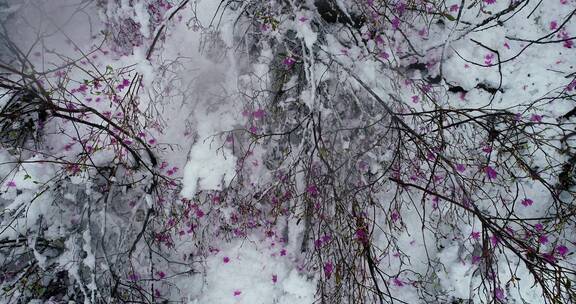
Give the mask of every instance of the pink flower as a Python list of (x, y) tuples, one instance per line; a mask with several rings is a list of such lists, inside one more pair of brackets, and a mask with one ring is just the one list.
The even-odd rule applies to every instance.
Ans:
[(492, 63), (492, 59), (494, 59), (495, 55), (492, 53), (485, 55), (485, 59), (484, 61), (485, 65), (491, 65)]
[(230, 258), (226, 256), (224, 257), (223, 258), (223, 262), (226, 264), (230, 262)]
[(483, 0), (484, 2), (485, 3), (489, 5), (493, 4), (497, 1), (495, 0)]
[(133, 281), (134, 282), (139, 280), (140, 279), (140, 275), (136, 273), (132, 273), (128, 276), (128, 280), (131, 281)]
[(487, 153), (491, 153), (492, 149), (492, 147), (490, 146), (484, 146), (482, 149), (483, 152)]
[(395, 8), (399, 15), (403, 15), (406, 9), (406, 4), (402, 2), (401, 2), (397, 3), (397, 4)]
[(564, 40), (563, 45), (563, 47), (568, 48), (572, 48), (574, 45), (574, 43), (572, 39), (566, 30), (562, 30), (558, 35), (558, 37)]
[(543, 230), (544, 227), (543, 226), (541, 223), (537, 223), (535, 226), (536, 231), (540, 231)]
[(314, 197), (318, 195), (319, 194), (318, 187), (317, 189), (316, 185), (310, 185), (306, 188), (306, 192), (311, 196)]
[(305, 22), (310, 19), (306, 18), (308, 17), (303, 16), (298, 19), (300, 22)]
[(163, 271), (159, 271), (158, 270), (157, 275), (159, 279), (163, 279), (167, 276), (166, 275)]
[(80, 85), (77, 89), (77, 91), (82, 93), (86, 93), (86, 92), (88, 88), (85, 84)]
[(485, 169), (485, 172), (488, 178), (489, 179), (491, 180), (496, 178), (497, 176), (497, 172), (491, 166), (487, 166)]
[(396, 222), (400, 217), (400, 216), (397, 211), (393, 211), (391, 214), (391, 218), (393, 222)]
[(533, 204), (533, 200), (532, 200), (528, 198), (527, 198), (523, 200), (522, 200), (521, 204), (527, 207), (532, 205)]
[(475, 240), (478, 240), (480, 237), (480, 232), (474, 231), (471, 234), (471, 238)]
[(426, 28), (423, 28), (418, 31), (419, 36), (424, 37), (426, 37), (428, 34), (428, 32)]
[(539, 243), (542, 244), (547, 244), (549, 241), (548, 237), (545, 235), (541, 235), (538, 240)]
[(563, 245), (558, 245), (555, 249), (555, 250), (559, 255), (563, 256), (563, 257), (567, 255), (569, 251), (567, 247)]
[(393, 17), (395, 18), (391, 21), (392, 27), (395, 31), (396, 30), (399, 28), (401, 22), (399, 18), (397, 17)]
[(472, 256), (472, 264), (478, 264), (476, 263), (480, 262), (481, 258), (481, 256)]
[(257, 119), (261, 119), (264, 118), (265, 114), (265, 111), (263, 109), (259, 109), (255, 111), (252, 114), (253, 117)]
[(330, 279), (331, 275), (333, 271), (333, 264), (330, 262), (326, 262), (323, 268), (324, 269), (324, 273), (327, 279)]
[(277, 283), (277, 275), (272, 275), (272, 281), (273, 283)]
[(242, 292), (239, 290), (235, 290), (233, 294), (234, 296), (238, 296), (241, 295)]
[(383, 51), (381, 53), (380, 51), (379, 57), (384, 58), (382, 59), (387, 60), (389, 58), (389, 54), (387, 52)]
[(168, 167), (168, 163), (166, 161), (162, 161), (162, 163), (160, 165), (159, 169), (161, 169), (161, 170), (166, 168)]
[(532, 114), (530, 118), (531, 121), (533, 122), (540, 123), (542, 120), (543, 116), (541, 115), (536, 114)]
[(463, 164), (457, 164), (456, 166), (456, 170), (461, 173), (462, 173), (466, 170), (466, 166)]
[(557, 21), (551, 21), (550, 24), (550, 30), (554, 30), (557, 29), (558, 23), (557, 25)]
[(394, 278), (393, 280), (393, 284), (396, 286), (400, 287), (404, 286), (404, 282), (397, 278)]
[(449, 9), (451, 13), (452, 12), (457, 12), (459, 9), (459, 5), (455, 4), (454, 4), (452, 5), (451, 5)]
[(542, 257), (545, 259), (549, 262), (552, 263), (556, 263), (557, 261), (553, 254), (551, 253), (544, 253), (543, 252)]
[(286, 249), (282, 249), (280, 252), (280, 256), (286, 256)]
[(493, 246), (497, 246), (500, 242), (500, 239), (496, 236), (494, 235), (490, 237), (490, 241)]
[[(494, 294), (497, 300), (498, 299), (500, 301), (504, 301), (505, 299), (505, 294), (502, 288), (497, 288), (494, 290)], [(487, 1), (489, 0), (484, 0)]]
[(357, 239), (362, 243), (368, 243), (368, 234), (366, 230), (367, 229), (362, 228), (361, 229), (357, 229), (355, 233), (356, 239)]
[(289, 68), (293, 66), (296, 62), (297, 61), (293, 58), (291, 57), (287, 57), (283, 60), (283, 64)]
[(14, 181), (11, 181), (7, 182), (6, 186), (10, 188), (14, 188), (16, 187), (16, 183)]
[(437, 209), (438, 208), (439, 198), (436, 196), (434, 196), (432, 200), (433, 204), (432, 203), (433, 209)]
[(415, 95), (411, 97), (413, 103), (418, 103), (419, 99), (419, 96)]

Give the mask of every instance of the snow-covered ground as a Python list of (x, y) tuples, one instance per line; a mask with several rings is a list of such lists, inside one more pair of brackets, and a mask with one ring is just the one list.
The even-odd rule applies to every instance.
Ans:
[[(155, 298), (186, 303), (311, 304), (319, 298), (319, 286), (340, 275), (334, 252), (323, 258), (301, 252), (303, 221), (287, 216), (265, 228), (256, 210), (242, 227), (236, 218), (247, 200), (258, 206), (278, 198), (276, 172), (265, 165), (270, 148), (263, 139), (246, 150), (236, 133), (249, 130), (254, 139), (269, 126), (284, 122), (266, 120), (272, 115), (266, 96), (251, 96), (245, 92), (270, 91), (275, 63), (287, 70), (300, 63), (307, 81), (299, 96), (291, 97), (328, 117), (336, 112), (316, 95), (328, 80), (342, 80), (341, 88), (360, 91), (363, 86), (350, 75), (355, 75), (377, 95), (394, 103), (401, 113), (431, 110), (437, 107), (453, 110), (481, 109), (485, 111), (506, 110), (517, 115), (516, 120), (541, 134), (556, 136), (552, 127), (562, 122), (560, 117), (576, 107), (575, 94), (576, 39), (553, 44), (529, 42), (553, 32), (551, 40), (576, 36), (575, 0), (528, 1), (518, 13), (476, 28), (472, 26), (519, 1), (483, 0), (481, 8), (459, 8), (464, 1), (446, 1), (447, 13), (455, 15), (439, 24), (415, 21), (413, 46), (424, 54), (425, 70), (404, 71), (408, 77), (399, 81), (395, 73), (410, 61), (402, 58), (402, 34), (393, 27), (385, 33), (394, 39), (382, 43), (375, 34), (359, 45), (347, 44), (344, 31), (317, 32), (311, 21), (320, 19), (312, 1), (289, 1), (294, 8), (272, 27), (264, 28), (257, 55), (238, 55), (248, 28), (239, 8), (227, 9), (217, 0), (173, 1), (109, 1), (106, 13), (87, 3), (80, 13), (77, 1), (40, 1), (47, 12), (37, 11), (29, 0), (19, 4), (28, 20), (38, 20), (37, 26), (52, 29), (54, 36), (43, 44), (31, 45), (31, 31), (22, 27), (19, 44), (31, 48), (31, 58), (39, 71), (49, 71), (70, 58), (83, 58), (65, 72), (67, 81), (61, 82), (62, 75), (50, 72), (43, 81), (66, 86), (70, 109), (88, 106), (138, 131), (137, 136), (158, 154), (157, 172), (172, 180), (156, 202), (138, 191), (133, 198), (119, 200), (118, 214), (107, 216), (107, 209), (91, 207), (71, 191), (61, 196), (46, 190), (63, 171), (58, 163), (43, 163), (46, 154), (24, 153), (27, 163), (17, 167), (15, 155), (0, 149), (0, 210), (3, 214), (26, 213), (13, 222), (0, 221), (0, 239), (19, 238), (46, 217), (53, 223), (41, 237), (57, 239), (64, 229), (73, 229), (90, 211), (101, 216), (103, 224), (131, 219), (127, 231), (139, 231), (143, 209), (155, 207), (162, 218), (154, 222), (161, 244), (154, 248), (168, 253), (148, 260), (147, 242), (136, 242), (129, 281), (152, 281)], [(379, 230), (371, 235), (375, 248), (388, 248), (374, 259), (387, 276), (376, 279), (398, 301), (421, 304), (423, 285), (440, 293), (439, 302), (479, 297), (482, 241), (497, 246), (502, 240), (482, 234), (482, 221), (463, 211), (448, 212), (452, 205), (445, 197), (400, 193), (416, 200), (414, 205), (368, 210)], [(509, 210), (538, 229), (538, 250), (568, 268), (575, 264), (576, 233), (572, 225), (538, 219), (551, 216), (556, 203), (543, 184), (527, 179), (512, 185), (513, 178), (505, 173), (503, 145), (475, 138), (435, 153), (460, 162), (454, 168), (463, 179), (488, 181), (480, 187), (476, 207), (493, 215), (501, 216)], [(509, 303), (546, 303), (529, 270), (515, 257), (496, 261), (500, 285), (492, 291), (495, 299)], [(48, 125), (42, 148), (51, 153), (50, 160), (73, 161), (86, 150), (86, 143), (78, 140), (90, 128), (59, 121)], [(111, 266), (93, 251), (90, 227), (78, 237), (61, 240), (70, 253), (57, 257), (57, 266), (78, 282), (86, 279), (79, 274), (81, 267)], [(125, 54), (100, 46), (107, 22), (129, 17), (138, 22), (142, 43)], [(563, 143), (557, 138), (532, 151), (530, 167), (561, 166), (569, 157), (558, 152)], [(138, 83), (138, 103), (126, 113), (122, 103), (101, 92), (91, 79), (97, 71), (105, 75), (121, 98)], [(292, 32), (304, 53), (279, 56), (269, 43)], [(94, 144), (93, 166), (120, 161), (113, 147), (98, 149), (107, 139)], [(292, 194), (299, 199), (318, 195), (298, 171)], [(89, 189), (93, 179), (86, 168), (73, 168), (69, 183)], [(393, 154), (368, 156), (364, 170), (375, 175)], [(396, 184), (374, 194), (382, 202), (394, 201)], [(150, 26), (151, 5), (162, 3), (161, 19), (156, 26)], [(381, 120), (384, 114), (348, 122), (350, 129)], [(53, 257), (34, 249), (33, 254), (42, 270)], [(87, 304), (98, 295), (94, 276), (85, 293)], [(67, 201), (75, 207), (60, 207), (58, 216), (50, 213), (53, 200)], [(423, 91), (422, 80), (440, 75), (442, 80)], [(122, 122), (122, 115), (133, 114), (150, 117), (131, 122)], [(514, 256), (508, 249), (495, 247), (495, 256)], [(317, 234), (316, 248), (333, 241)], [(343, 8), (353, 10), (353, 1), (335, 1)], [(295, 205), (288, 206), (295, 215), (308, 212)], [(167, 34), (150, 46), (161, 29)], [(0, 296), (0, 301), (14, 304), (14, 298)], [(418, 171), (407, 180), (421, 182)], [(131, 147), (135, 139), (119, 135)], [(321, 259), (321, 266), (310, 264), (309, 259)], [(284, 82), (285, 89), (296, 82), (295, 78)], [(247, 167), (245, 175), (238, 177), (241, 165)], [(95, 124), (105, 124), (105, 120), (93, 117)], [(357, 229), (353, 240), (364, 238)], [(566, 123), (565, 128), (574, 131), (574, 124)], [(456, 132), (444, 135), (454, 141)], [(121, 233), (117, 245), (128, 237)], [(331, 65), (342, 65), (337, 74)], [(543, 176), (552, 184), (555, 176)], [(461, 12), (459, 21), (449, 20)], [(285, 162), (298, 161), (298, 154)], [(103, 195), (93, 201), (109, 200)], [(9, 102), (2, 96), (0, 106)], [(359, 242), (342, 245), (352, 248)], [(88, 255), (77, 259), (82, 250)], [(460, 87), (455, 93), (446, 89)]]

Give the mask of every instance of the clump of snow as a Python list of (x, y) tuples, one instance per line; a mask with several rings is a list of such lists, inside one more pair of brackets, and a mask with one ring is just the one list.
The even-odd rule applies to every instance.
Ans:
[(279, 255), (281, 248), (270, 240), (259, 241), (239, 240), (230, 244), (215, 255), (209, 257), (206, 262), (206, 271), (203, 282), (198, 282), (201, 278), (196, 277), (194, 282), (189, 282), (185, 284), (199, 284), (203, 287), (194, 294), (190, 295), (190, 304), (210, 303), (229, 304), (227, 303), (267, 304), (271, 303), (288, 304), (296, 303), (309, 304), (314, 302), (316, 280), (310, 280), (296, 271), (290, 259), (290, 255)]
[(231, 182), (235, 174), (235, 169), (236, 159), (228, 149), (224, 148), (218, 150), (219, 147), (209, 140), (205, 140), (199, 142), (193, 146), (190, 152), (190, 158), (184, 169), (184, 174), (182, 196), (186, 198), (193, 197), (198, 190), (220, 190)]

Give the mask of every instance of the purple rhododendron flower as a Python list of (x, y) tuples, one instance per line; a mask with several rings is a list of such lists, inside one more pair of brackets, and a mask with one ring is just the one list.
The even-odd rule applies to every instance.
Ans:
[(138, 281), (139, 279), (140, 281), (140, 275), (136, 273), (132, 273), (128, 276), (128, 280), (134, 282)]
[(401, 22), (399, 18), (397, 17), (393, 17), (395, 18), (391, 21), (392, 27), (395, 31), (396, 30), (399, 28)]
[(330, 279), (331, 275), (333, 271), (333, 264), (330, 262), (326, 262), (324, 266), (324, 272), (327, 279)]
[(491, 180), (496, 178), (497, 176), (497, 172), (491, 166), (487, 166), (485, 169), (485, 172), (488, 178), (489, 179)]
[(283, 64), (289, 68), (293, 66), (296, 62), (297, 61), (293, 58), (291, 57), (287, 57), (283, 60)]
[(542, 257), (548, 261), (548, 262), (552, 263), (556, 263), (557, 261), (557, 260), (554, 256), (553, 254), (549, 253), (546, 253), (542, 254)]
[(528, 198), (527, 198), (523, 200), (522, 200), (521, 204), (527, 207), (532, 205), (533, 204), (533, 200), (532, 200)]
[(541, 123), (539, 122), (541, 122), (543, 117), (542, 115), (532, 114), (530, 120), (533, 122)]
[(550, 30), (554, 30), (557, 29), (558, 23), (557, 25), (557, 21), (551, 21), (550, 24)]
[(562, 256), (566, 256), (567, 255), (569, 251), (567, 247), (563, 245), (558, 245), (555, 249), (555, 250), (558, 254)]
[(310, 195), (314, 197), (318, 195), (319, 193), (318, 189), (316, 185), (310, 185), (306, 188), (306, 192)]
[(394, 278), (393, 280), (393, 284), (396, 286), (400, 287), (404, 286), (404, 282), (397, 278)]
[(494, 235), (490, 237), (490, 241), (493, 246), (497, 246), (500, 242), (500, 239), (496, 236)]
[[(494, 291), (494, 294), (497, 300), (498, 299), (500, 301), (504, 301), (505, 299), (505, 295), (504, 290), (500, 288), (496, 288)], [(486, 1), (488, 0), (484, 0)]]
[(259, 109), (255, 111), (252, 114), (253, 117), (257, 119), (261, 119), (264, 118), (265, 114), (265, 111), (263, 109)]
[(456, 166), (456, 170), (461, 173), (462, 173), (466, 170), (466, 166), (463, 164), (457, 164)]
[(362, 243), (368, 243), (368, 234), (366, 230), (367, 229), (361, 228), (359, 229), (357, 229), (355, 233), (356, 239), (357, 239)]
[(391, 214), (391, 218), (393, 222), (396, 222), (400, 217), (399, 213), (397, 211), (393, 211)]

